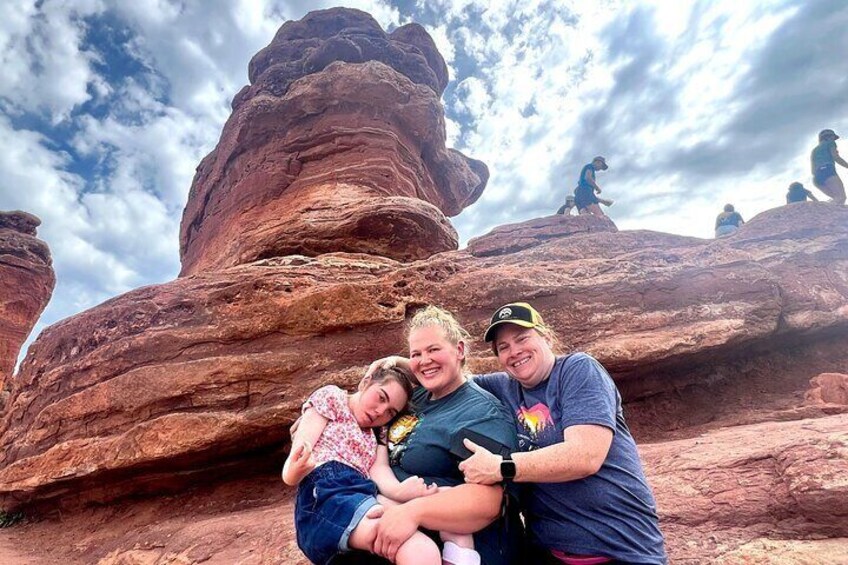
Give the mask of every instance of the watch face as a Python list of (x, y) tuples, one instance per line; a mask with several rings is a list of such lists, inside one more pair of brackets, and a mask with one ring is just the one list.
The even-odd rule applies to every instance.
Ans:
[(500, 468), (502, 477), (506, 480), (510, 480), (514, 478), (516, 473), (516, 467), (514, 461), (509, 460), (505, 460), (501, 462), (501, 466)]

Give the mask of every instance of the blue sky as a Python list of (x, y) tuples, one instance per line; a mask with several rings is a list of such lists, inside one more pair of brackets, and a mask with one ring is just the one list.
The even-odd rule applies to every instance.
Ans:
[(842, 0), (726, 1), (580, 1), (366, 0), (345, 2), (250, 0), (18, 1), (6, 6), (0, 25), (0, 179), (0, 210), (24, 209), (43, 219), (38, 235), (50, 245), (58, 280), (54, 295), (36, 330), (136, 287), (172, 280), (179, 270), (178, 226), (196, 165), (216, 145), (233, 97), (247, 81), (247, 63), (287, 19), (299, 19), (309, 10), (341, 5), (367, 10), (388, 30), (414, 20), (429, 30), (449, 66), (451, 81), (444, 95), (449, 144), (490, 166), (491, 178), (482, 199), (452, 220), (464, 242), (498, 225), (550, 214), (571, 190), (581, 166), (598, 153), (606, 156), (611, 168), (597, 177), (614, 206), (607, 211), (621, 229), (647, 229), (710, 238), (714, 218), (725, 202), (733, 202), (746, 219), (782, 203), (787, 185), (797, 179), (809, 185), (808, 155), (821, 128), (848, 133), (848, 4)]

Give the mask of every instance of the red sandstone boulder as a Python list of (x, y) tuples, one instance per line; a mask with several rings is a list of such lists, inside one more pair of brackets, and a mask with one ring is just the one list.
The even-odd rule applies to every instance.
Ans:
[(476, 257), (482, 257), (515, 253), (551, 240), (585, 233), (604, 232), (614, 232), (618, 231), (612, 220), (607, 217), (600, 217), (585, 214), (580, 216), (557, 215), (548, 216), (514, 224), (509, 224), (496, 227), (487, 234), (470, 240), (467, 248), (470, 253)]
[[(777, 343), (844, 335), (848, 326), (848, 277), (848, 209), (824, 205), (788, 221), (780, 214), (759, 216), (746, 225), (746, 237), (754, 238), (757, 230), (774, 231), (776, 220), (793, 231), (799, 223), (813, 222), (826, 234), (802, 247), (776, 236), (740, 251), (735, 240), (707, 241), (650, 232), (594, 233), (572, 238), (567, 247), (554, 240), (514, 254), (478, 259), (465, 252), (448, 252), (407, 265), (366, 255), (325, 254), (315, 258), (291, 256), (136, 290), (47, 329), (32, 347), (11, 392), (7, 414), (0, 423), (0, 494), (6, 504), (65, 495), (72, 484), (80, 493), (96, 484), (103, 500), (137, 489), (151, 465), (163, 471), (186, 473), (281, 441), (281, 430), (293, 420), (306, 393), (325, 383), (354, 384), (372, 359), (402, 350), (402, 325), (409, 312), (424, 303), (438, 303), (457, 313), (475, 337), (481, 335), (491, 310), (516, 298), (530, 300), (543, 312), (568, 349), (584, 349), (596, 355), (611, 371), (629, 398), (676, 388), (700, 375), (693, 367), (768, 352)], [(494, 368), (484, 344), (476, 339), (471, 369)], [(797, 270), (805, 272), (807, 285), (795, 288)], [(107, 490), (102, 477), (122, 476)]]
[[(260, 258), (294, 255), (314, 256), (334, 252), (367, 253), (406, 262), (427, 258), (437, 253), (457, 249), (458, 237), (452, 225), (437, 208), (421, 200), (404, 197), (388, 197), (356, 196), (356, 188), (352, 187), (336, 196), (330, 197), (310, 190), (299, 200), (297, 191), (292, 191), (293, 207), (297, 212), (292, 218), (280, 219), (277, 225), (263, 225), (262, 233), (248, 228), (244, 230), (263, 252), (261, 256), (241, 255), (239, 263), (252, 262)], [(280, 201), (290, 201), (286, 194)]]
[[(658, 503), (660, 519), (673, 563), (694, 564), (713, 562), (743, 563), (746, 550), (776, 541), (780, 552), (764, 563), (779, 563), (779, 553), (791, 554), (802, 548), (807, 559), (821, 559), (821, 563), (832, 562), (834, 543), (821, 543), (821, 538), (848, 538), (848, 457), (844, 454), (848, 446), (848, 414), (825, 418), (778, 423), (774, 422), (716, 431), (691, 439), (641, 446), (640, 451)], [(783, 542), (779, 540), (810, 540), (804, 543)], [(845, 553), (844, 547), (835, 554)]]
[(810, 380), (811, 389), (805, 394), (805, 402), (812, 405), (825, 404), (848, 405), (848, 375), (839, 373), (823, 373)]
[(55, 284), (55, 280), (49, 248), (44, 242), (36, 238), (36, 229), (40, 222), (39, 218), (24, 212), (0, 212), (0, 298), (0, 407), (3, 407), (4, 384), (14, 369), (20, 349), (50, 299)]
[[(320, 225), (312, 225), (313, 204), (359, 206), (355, 201), (396, 196), (423, 200), (447, 215), (456, 215), (480, 196), (488, 178), (487, 166), (446, 148), (444, 117), (439, 95), (446, 79), (444, 64), (426, 33), (418, 26), (403, 26), (388, 37), (368, 15), (353, 10), (335, 9), (310, 15), (300, 22), (286, 24), (269, 47), (255, 57), (250, 70), (254, 86), (240, 94), (216, 149), (199, 164), (181, 224), (182, 275), (222, 269), (282, 253), (301, 252), (312, 256), (333, 248), (333, 237), (342, 232), (345, 244), (334, 249), (382, 254), (390, 249), (390, 257), (406, 260), (453, 248), (456, 236), (444, 218), (434, 217), (433, 210), (408, 205), (402, 214), (405, 226), (373, 232), (355, 242), (350, 218), (341, 218), (338, 226), (330, 226), (331, 215), (325, 213)], [(433, 230), (433, 244), (419, 240), (420, 229), (406, 229), (414, 223)], [(385, 214), (362, 222), (378, 224), (386, 219)], [(314, 245), (322, 236), (329, 241)], [(301, 245), (302, 236), (312, 243)]]

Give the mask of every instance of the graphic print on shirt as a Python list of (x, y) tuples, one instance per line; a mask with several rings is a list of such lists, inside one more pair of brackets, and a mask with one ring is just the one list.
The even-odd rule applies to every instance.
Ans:
[(399, 465), (403, 453), (406, 448), (406, 441), (419, 424), (420, 420), (418, 417), (412, 414), (407, 414), (397, 419), (391, 426), (387, 434), (388, 443), (389, 459), (391, 465)]
[(540, 447), (540, 441), (550, 429), (555, 432), (555, 427), (548, 407), (540, 402), (530, 408), (520, 405), (516, 415), (521, 429), (518, 435), (519, 445), (519, 449), (523, 451), (531, 451)]

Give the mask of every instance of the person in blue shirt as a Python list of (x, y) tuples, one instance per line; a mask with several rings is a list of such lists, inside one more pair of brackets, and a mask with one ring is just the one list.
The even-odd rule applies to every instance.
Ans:
[(600, 198), (596, 195), (601, 194), (602, 190), (596, 181), (596, 172), (600, 170), (607, 170), (608, 166), (603, 156), (596, 156), (591, 162), (583, 167), (581, 171), (577, 186), (574, 190), (575, 202), (579, 214), (590, 214), (602, 217), (605, 215), (598, 204), (601, 203), (611, 207), (613, 201)]
[(732, 204), (726, 204), (722, 212), (717, 216), (715, 224), (715, 237), (720, 238), (735, 234), (744, 222), (742, 216), (737, 212)]
[(848, 163), (838, 153), (836, 141), (840, 137), (831, 129), (824, 129), (818, 134), (819, 144), (811, 151), (811, 167), (814, 185), (831, 198), (834, 203), (844, 205), (846, 201), (846, 195), (844, 186), (835, 169), (836, 162), (844, 167), (848, 168)]
[(524, 488), (521, 506), (531, 546), (538, 552), (524, 562), (568, 564), (599, 563), (666, 564), (667, 559), (653, 495), (647, 483), (637, 449), (623, 416), (621, 397), (613, 381), (601, 364), (583, 352), (558, 357), (553, 351), (557, 340), (538, 312), (528, 303), (512, 303), (497, 309), (485, 334), (485, 341), (491, 343), (504, 372), (476, 377), (475, 382), (501, 400), (514, 415), (520, 449), (505, 458), (466, 441), (473, 455), (460, 464), (467, 483), (496, 484), (506, 480)]

